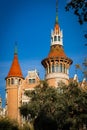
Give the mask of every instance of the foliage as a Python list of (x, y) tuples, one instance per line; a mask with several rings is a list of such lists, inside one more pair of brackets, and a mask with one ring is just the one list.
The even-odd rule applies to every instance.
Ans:
[(87, 22), (87, 0), (70, 0), (70, 1), (66, 6), (66, 11), (70, 11), (68, 10), (73, 9), (74, 13), (78, 18), (79, 23), (82, 24), (85, 22)]
[[(80, 128), (83, 127), (84, 124), (87, 125), (87, 94), (86, 92), (82, 92), (79, 87), (77, 83), (72, 83), (67, 86), (62, 85), (61, 87), (57, 88), (51, 87), (45, 82), (41, 82), (41, 84), (36, 87), (35, 90), (31, 91), (28, 91), (24, 93), (31, 98), (30, 102), (26, 105), (23, 105), (20, 109), (21, 114), (26, 117), (29, 116), (29, 118), (33, 120), (34, 122), (35, 130), (44, 130), (52, 129), (57, 130), (55, 129), (61, 130), (65, 130), (65, 129), (69, 130), (71, 129), (75, 130)], [(25, 114), (25, 110), (27, 110), (27, 114)]]
[(11, 120), (7, 118), (0, 118), (0, 130), (19, 130), (19, 128), (17, 122), (13, 120)]
[(81, 91), (77, 83), (71, 83), (66, 89), (64, 93), (65, 93), (65, 95), (67, 102), (67, 111), (66, 120), (66, 124), (70, 124), (71, 125), (70, 127), (74, 129), (78, 129), (84, 126), (84, 123), (87, 127), (87, 92), (83, 92), (82, 89)]
[(33, 125), (28, 122), (24, 123), (26, 124), (22, 124), (24, 125), (20, 127), (20, 130), (34, 130)]

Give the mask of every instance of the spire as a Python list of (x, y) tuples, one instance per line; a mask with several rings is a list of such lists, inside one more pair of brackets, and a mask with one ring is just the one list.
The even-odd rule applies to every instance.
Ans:
[(55, 24), (58, 24), (58, 0), (56, 0), (56, 19)]
[(6, 78), (13, 77), (18, 77), (23, 78), (22, 72), (20, 66), (18, 59), (17, 50), (17, 42), (15, 43), (14, 56), (13, 61), (8, 74)]
[(18, 53), (17, 44), (17, 40), (15, 43), (14, 54), (15, 55), (19, 54)]

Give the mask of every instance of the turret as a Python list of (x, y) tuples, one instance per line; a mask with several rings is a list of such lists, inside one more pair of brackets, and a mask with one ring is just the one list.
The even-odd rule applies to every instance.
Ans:
[(49, 85), (53, 86), (58, 87), (60, 83), (58, 82), (65, 82), (63, 83), (68, 84), (69, 78), (69, 68), (72, 63), (72, 60), (66, 56), (65, 51), (64, 53), (63, 42), (63, 35), (59, 25), (58, 18), (58, 0), (56, 3), (56, 18), (55, 22), (54, 29), (51, 33), (51, 40), (50, 51), (48, 55), (45, 59), (41, 60), (43, 61), (41, 62), (45, 69), (45, 78), (49, 84)]
[(23, 77), (23, 76), (20, 66), (18, 59), (17, 46), (18, 45), (15, 45), (14, 56), (11, 67), (10, 68), (10, 69), (6, 78), (6, 109), (7, 107), (6, 113), (9, 118), (15, 119), (19, 121), (20, 120), (19, 117), (20, 119), (19, 113), (20, 101), (21, 85), (24, 78)]

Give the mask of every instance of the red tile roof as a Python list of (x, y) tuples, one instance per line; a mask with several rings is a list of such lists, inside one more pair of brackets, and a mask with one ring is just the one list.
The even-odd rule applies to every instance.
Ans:
[(48, 58), (55, 57), (66, 57), (66, 54), (65, 54), (62, 46), (60, 45), (55, 45), (53, 46), (52, 46), (50, 51), (48, 55)]
[(22, 72), (18, 61), (18, 57), (16, 53), (14, 56), (14, 57), (10, 70), (6, 78), (11, 77), (18, 77), (23, 78)]

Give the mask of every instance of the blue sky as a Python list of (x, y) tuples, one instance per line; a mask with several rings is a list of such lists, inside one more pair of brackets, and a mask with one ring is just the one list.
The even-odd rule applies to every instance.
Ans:
[[(3, 102), (5, 102), (5, 78), (7, 75), (11, 65), (13, 59), (14, 53), (14, 47), (15, 41), (17, 41), (18, 47), (18, 56), (20, 64), (24, 77), (27, 75), (28, 70), (34, 69), (38, 69), (41, 79), (45, 78), (44, 77), (44, 69), (42, 65), (41, 64), (41, 60), (45, 58), (48, 54), (50, 49), (50, 41), (51, 31), (54, 27), (56, 12), (56, 0), (0, 0), (0, 94), (3, 98)], [(87, 29), (87, 28), (86, 24), (82, 25), (83, 26), (79, 25), (77, 17), (71, 12), (73, 11), (67, 12), (65, 10), (65, 6), (68, 0), (58, 0), (58, 16), (60, 27), (63, 31), (63, 39), (64, 49), (67, 56), (73, 60), (73, 65), (71, 66), (70, 73), (70, 77), (73, 77), (75, 73), (75, 64), (80, 63), (82, 66), (82, 62), (84, 57), (86, 53), (86, 48), (84, 46), (86, 39), (83, 37), (84, 33)], [(78, 70), (79, 76), (79, 81), (83, 77), (82, 73)]]

